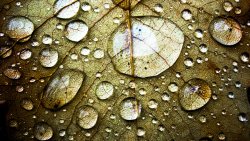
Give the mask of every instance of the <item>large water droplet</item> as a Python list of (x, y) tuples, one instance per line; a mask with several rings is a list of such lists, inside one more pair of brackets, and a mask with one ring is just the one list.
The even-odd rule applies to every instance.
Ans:
[(96, 92), (96, 96), (100, 99), (105, 100), (103, 99), (107, 99), (112, 96), (114, 91), (114, 87), (110, 82), (104, 81), (102, 82), (101, 82), (97, 85)]
[(148, 77), (155, 76), (161, 73), (173, 65), (176, 61), (180, 54), (183, 45), (184, 39), (183, 33), (175, 24), (168, 20), (165, 20), (161, 18), (151, 17), (143, 17), (138, 18), (132, 18), (132, 28), (131, 30), (127, 28), (127, 24), (123, 24), (117, 28), (115, 32), (112, 35), (109, 41), (108, 52), (117, 71), (126, 74), (144, 78), (144, 77)]
[(40, 64), (44, 67), (51, 67), (55, 66), (58, 61), (58, 56), (59, 56), (57, 51), (51, 48), (45, 48), (43, 49), (42, 49), (40, 53), (39, 60)]
[(70, 41), (79, 42), (81, 40), (87, 35), (88, 31), (88, 27), (85, 22), (84, 22), (80, 20), (74, 20), (76, 21), (72, 21), (67, 24), (65, 30), (65, 35)]
[(43, 141), (51, 139), (53, 135), (53, 130), (50, 125), (49, 125), (45, 122), (39, 122), (35, 124), (34, 129), (34, 135), (37, 140)]
[(13, 17), (7, 20), (6, 24), (3, 27), (3, 31), (11, 38), (17, 41), (21, 41), (22, 42), (27, 41), (30, 37), (34, 30), (34, 24), (27, 18), (25, 17), (19, 16), (17, 17)]
[(77, 117), (77, 121), (78, 125), (84, 129), (88, 129), (92, 128), (96, 125), (98, 118), (98, 113), (93, 107), (89, 106), (82, 106), (84, 107), (80, 107), (78, 110)]
[(65, 69), (62, 71), (60, 71), (55, 74), (50, 81), (45, 90), (43, 94), (42, 101), (42, 103), (45, 108), (52, 109), (56, 110), (68, 103), (74, 98), (81, 86), (84, 78), (85, 76), (83, 73), (77, 70), (69, 70)]
[(211, 22), (209, 26), (209, 31), (212, 37), (218, 42), (224, 45), (228, 45), (229, 46), (237, 44), (241, 40), (242, 36), (242, 30), (240, 24), (233, 19), (231, 18), (218, 18), (218, 17), (211, 21)]
[(79, 10), (80, 6), (80, 2), (77, 0), (57, 0), (54, 4), (54, 13), (57, 14), (57, 17), (63, 19), (67, 19), (71, 18), (75, 16)]
[(130, 97), (125, 99), (121, 102), (120, 109), (120, 114), (123, 119), (128, 120), (133, 120), (137, 119), (140, 115), (141, 111), (141, 105), (137, 99)]
[(186, 110), (195, 110), (200, 108), (204, 106), (209, 100), (211, 96), (211, 91), (210, 87), (207, 82), (201, 79), (195, 78), (194, 78), (185, 83), (182, 87), (179, 94), (179, 98), (181, 106)]

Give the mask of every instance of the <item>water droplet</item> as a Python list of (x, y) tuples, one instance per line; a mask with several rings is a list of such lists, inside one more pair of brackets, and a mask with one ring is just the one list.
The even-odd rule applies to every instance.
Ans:
[(54, 13), (57, 14), (57, 17), (63, 19), (69, 19), (75, 16), (78, 12), (80, 8), (80, 2), (77, 0), (57, 0), (56, 2), (55, 0), (54, 7)]
[(29, 111), (33, 109), (34, 106), (32, 101), (30, 99), (26, 98), (25, 98), (21, 100), (21, 107), (24, 108), (24, 109)]
[(187, 21), (187, 20), (191, 20), (192, 18), (192, 14), (190, 10), (186, 9), (185, 8), (182, 12), (182, 18)]
[(154, 9), (155, 11), (160, 13), (163, 12), (163, 6), (160, 4), (156, 4), (154, 7)]
[(141, 112), (141, 106), (140, 102), (137, 99), (130, 97), (125, 99), (121, 102), (120, 109), (120, 114), (123, 119), (128, 120), (135, 120), (140, 116)]
[(12, 49), (9, 47), (0, 47), (0, 54), (1, 58), (5, 58), (9, 57), (12, 53)]
[(56, 65), (58, 61), (58, 52), (55, 50), (51, 48), (46, 48), (42, 49), (40, 53), (39, 60), (40, 64), (44, 67), (48, 67), (48, 68), (52, 67)]
[(74, 98), (81, 86), (84, 78), (85, 76), (83, 73), (77, 70), (73, 70), (65, 69), (62, 71), (60, 71), (55, 74), (54, 75), (51, 79), (46, 88), (42, 96), (42, 103), (45, 108), (51, 109), (55, 110), (60, 108), (71, 101)]
[(101, 49), (97, 49), (95, 50), (93, 56), (94, 54), (94, 58), (99, 59), (100, 59), (104, 57), (104, 51)]
[(240, 24), (233, 19), (231, 18), (214, 18), (216, 19), (212, 20), (209, 26), (209, 31), (212, 37), (218, 42), (224, 45), (228, 45), (229, 46), (237, 44), (242, 38), (242, 32)]
[(145, 96), (147, 92), (146, 91), (144, 88), (140, 88), (142, 89), (139, 89), (139, 94), (143, 96), (144, 94)]
[(109, 9), (110, 8), (110, 4), (108, 3), (104, 3), (104, 7), (105, 9)]
[(78, 42), (82, 40), (87, 34), (89, 29), (85, 22), (84, 22), (80, 20), (76, 20), (69, 22), (66, 26), (65, 30), (65, 34), (66, 38), (70, 40), (71, 41)]
[(5, 76), (6, 76), (11, 79), (19, 79), (21, 76), (21, 72), (18, 70), (14, 68), (9, 68), (5, 70), (3, 71), (5, 72), (3, 72)]
[(114, 87), (110, 82), (106, 81), (104, 81), (100, 82), (97, 86), (96, 91), (96, 96), (100, 99), (105, 100), (103, 99), (107, 99), (113, 95), (114, 91)]
[(20, 53), (20, 59), (25, 60), (30, 59), (32, 55), (32, 54), (31, 50), (27, 49), (23, 49)]
[(163, 93), (161, 96), (162, 100), (165, 101), (169, 101), (170, 99), (170, 95), (167, 93)]
[(53, 128), (52, 130), (51, 126), (44, 122), (39, 122), (35, 124), (34, 129), (34, 135), (37, 140), (43, 141), (51, 139), (53, 135)]
[(200, 108), (204, 106), (209, 100), (211, 96), (211, 91), (210, 87), (207, 82), (201, 79), (195, 78), (194, 78), (185, 83), (182, 87), (179, 94), (179, 98), (181, 106), (186, 110), (195, 110)]
[(205, 123), (207, 121), (206, 116), (202, 115), (199, 117), (199, 119), (201, 123)]
[(89, 129), (93, 128), (96, 124), (98, 119), (98, 113), (93, 107), (89, 106), (83, 106), (78, 109), (77, 118), (77, 123), (81, 128), (85, 129)]
[(169, 91), (172, 92), (177, 92), (179, 88), (178, 89), (178, 85), (174, 82), (171, 82), (168, 86)]
[(245, 52), (241, 53), (240, 57), (241, 61), (245, 63), (249, 62), (249, 53)]
[(202, 30), (200, 29), (196, 29), (194, 33), (195, 37), (201, 39), (199, 38), (203, 38), (203, 34), (204, 34)]
[(206, 44), (203, 44), (199, 45), (199, 51), (202, 53), (207, 53), (208, 49), (207, 45)]
[(225, 140), (226, 138), (225, 134), (223, 133), (219, 133), (218, 138), (220, 140)]
[(91, 9), (91, 5), (89, 3), (85, 2), (84, 2), (81, 7), (83, 11), (90, 11)]
[(239, 121), (243, 122), (247, 122), (248, 120), (247, 114), (243, 113), (239, 113), (238, 117)]
[(194, 62), (192, 58), (186, 58), (184, 61), (184, 65), (188, 67), (192, 67), (194, 64)]
[(233, 6), (231, 2), (227, 1), (225, 3), (224, 1), (223, 7), (225, 11), (230, 12), (233, 8)]
[(228, 92), (228, 98), (233, 99), (235, 98), (235, 96), (233, 92)]
[(145, 135), (146, 131), (142, 128), (140, 126), (137, 130), (137, 136), (141, 137)]
[(151, 99), (148, 103), (148, 107), (151, 109), (157, 109), (158, 105), (157, 101), (155, 99)]
[(32, 21), (25, 17), (19, 16), (15, 17), (13, 17), (7, 20), (6, 24), (3, 27), (3, 31), (11, 38), (17, 41), (25, 42), (26, 41), (29, 39), (31, 34), (33, 33), (34, 29), (34, 23), (33, 25)]
[[(125, 24), (120, 25), (112, 35), (108, 43), (108, 52), (112, 59), (112, 62), (115, 67), (115, 69), (121, 73), (138, 77), (144, 78), (158, 75), (173, 65), (179, 57), (181, 50), (183, 46), (184, 38), (183, 32), (173, 23), (169, 20), (165, 20), (161, 18), (151, 17), (141, 17), (139, 18), (132, 18), (132, 38), (130, 38), (130, 31)], [(133, 54), (130, 53), (131, 49), (129, 43), (131, 42), (133, 45)], [(158, 31), (164, 30), (164, 32), (160, 32)], [(131, 54), (133, 59), (131, 61)], [(160, 24), (153, 24), (158, 23)]]
[(87, 47), (83, 47), (81, 50), (81, 55), (82, 55), (86, 56), (90, 54), (90, 49)]
[(44, 35), (43, 35), (42, 39), (42, 43), (47, 45), (51, 45), (53, 40), (52, 41), (52, 37), (50, 35), (46, 34)]

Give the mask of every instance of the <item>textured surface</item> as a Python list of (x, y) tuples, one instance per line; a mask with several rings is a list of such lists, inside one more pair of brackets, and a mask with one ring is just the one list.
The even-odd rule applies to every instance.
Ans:
[[(142, 140), (156, 140), (160, 141), (171, 140), (181, 141), (186, 140), (192, 140), (209, 139), (213, 140), (246, 141), (250, 139), (250, 126), (249, 122), (250, 110), (250, 87), (249, 52), (250, 40), (250, 1), (246, 0), (230, 0), (226, 2), (222, 0), (124, 0), (63, 0), (58, 9), (54, 8), (55, 3), (61, 0), (1, 0), (0, 5), (0, 52), (1, 56), (0, 63), (0, 106), (1, 112), (0, 133), (10, 140), (26, 141), (39, 139), (62, 140), (74, 140), (78, 141), (89, 140), (101, 141), (106, 140), (121, 140), (125, 141)], [(189, 111), (183, 109), (181, 104), (179, 95), (184, 84), (195, 78), (199, 78), (205, 81), (211, 89), (212, 94), (208, 102), (197, 110)], [(69, 75), (71, 81), (61, 92), (57, 87), (51, 91), (53, 97), (55, 93), (60, 94), (62, 100), (70, 100), (56, 108), (49, 108), (42, 103), (44, 92), (59, 72), (64, 73), (68, 70), (75, 70), (81, 74)], [(14, 16), (26, 16), (34, 25), (34, 30), (30, 37), (18, 41), (12, 38), (3, 30), (6, 22)], [(227, 36), (217, 35), (209, 30), (212, 21), (218, 17), (231, 18), (239, 24), (222, 30), (228, 37), (232, 37), (231, 33), (241, 31), (242, 35), (241, 40), (234, 36), (227, 41)], [(84, 22), (88, 28), (87, 35), (78, 42), (71, 41), (66, 36), (66, 28), (69, 23), (76, 20)], [(120, 45), (128, 45), (129, 50), (120, 52), (127, 55), (124, 59), (118, 55), (110, 54), (110, 44), (114, 35), (123, 29), (127, 29), (126, 36), (120, 41)], [(173, 48), (177, 48), (178, 55), (174, 55), (170, 58), (159, 60), (160, 55), (170, 57)], [(101, 82), (109, 82), (108, 86), (103, 86), (101, 94), (96, 93)], [(54, 52), (45, 56), (41, 58), (41, 51), (46, 48)], [(113, 59), (120, 59), (119, 65), (128, 69), (122, 72)], [(220, 42), (230, 43), (231, 39), (236, 40), (238, 44), (227, 46)], [(140, 35), (138, 31), (132, 29), (136, 26), (143, 29), (142, 32), (147, 34)], [(73, 97), (67, 97), (68, 88), (73, 90)], [(135, 45), (149, 45), (155, 51)], [(176, 60), (167, 66), (162, 60)], [(136, 41), (134, 37), (143, 37), (144, 41)], [(138, 63), (137, 57), (142, 56), (144, 61)], [(146, 64), (149, 72), (138, 70), (138, 68), (145, 69)], [(156, 74), (154, 64), (161, 68)], [(62, 83), (56, 86), (64, 86), (64, 79), (60, 79)], [(80, 3), (79, 9), (71, 9)], [(101, 99), (96, 95), (107, 95)], [(24, 49), (32, 52), (23, 54)], [(218, 42), (215, 37), (222, 39)], [(181, 41), (176, 47), (177, 40)], [(160, 28), (165, 25), (169, 28)], [(133, 101), (128, 103), (127, 98)], [(168, 53), (161, 52), (166, 49)], [(69, 14), (63, 16), (64, 12)], [(155, 54), (155, 59), (151, 57)], [(113, 92), (110, 94), (111, 87)]]

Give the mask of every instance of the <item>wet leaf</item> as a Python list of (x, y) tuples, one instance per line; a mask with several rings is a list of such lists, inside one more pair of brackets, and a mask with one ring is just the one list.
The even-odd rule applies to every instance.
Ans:
[(74, 140), (78, 141), (87, 140), (99, 141), (104, 140), (120, 140), (124, 141), (139, 140), (155, 140), (159, 141), (172, 140), (250, 140), (250, 126), (249, 121), (250, 111), (249, 94), (250, 80), (249, 62), (250, 30), (250, 1), (244, 0), (234, 0), (222, 1), (208, 0), (204, 1), (194, 0), (55, 0), (2, 0), (0, 4), (0, 57), (0, 110), (1, 114), (0, 129), (0, 135), (9, 138), (4, 140)]

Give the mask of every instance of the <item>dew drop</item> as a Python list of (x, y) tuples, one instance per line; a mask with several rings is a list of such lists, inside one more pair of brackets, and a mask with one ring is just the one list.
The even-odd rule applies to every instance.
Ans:
[(81, 50), (81, 55), (86, 56), (90, 54), (90, 49), (87, 47), (83, 47)]
[(224, 45), (230, 46), (233, 45), (237, 44), (242, 38), (242, 30), (240, 24), (233, 19), (231, 18), (220, 18), (218, 17), (211, 21), (211, 22), (209, 26), (209, 31), (212, 37), (218, 42)]
[(53, 41), (51, 36), (47, 34), (46, 34), (44, 35), (43, 35), (42, 39), (42, 43), (46, 45), (51, 45)]
[(140, 102), (137, 99), (130, 97), (125, 99), (121, 102), (120, 109), (120, 114), (123, 119), (128, 120), (135, 120), (140, 116), (141, 112), (141, 106)]
[(249, 62), (249, 53), (245, 52), (241, 53), (240, 57), (241, 61), (245, 63)]
[(178, 89), (178, 85), (174, 82), (171, 82), (168, 86), (169, 91), (172, 92), (177, 92), (179, 88)]
[(21, 107), (26, 110), (28, 111), (32, 110), (34, 106), (32, 101), (30, 99), (26, 98), (25, 98), (21, 100)]
[(2, 58), (6, 58), (10, 56), (11, 56), (12, 52), (12, 49), (9, 47), (0, 47), (0, 57)]
[(211, 89), (207, 82), (203, 80), (198, 78), (194, 78), (185, 83), (182, 87), (179, 94), (179, 98), (181, 106), (186, 110), (195, 110), (200, 108), (204, 106), (209, 100), (211, 96)]
[(192, 58), (186, 58), (184, 61), (184, 65), (188, 67), (192, 67), (194, 64), (194, 62)]
[(77, 42), (81, 41), (87, 34), (89, 29), (85, 22), (84, 22), (80, 20), (76, 20), (69, 22), (66, 26), (65, 30), (65, 34), (66, 38), (70, 40), (70, 41)]
[(223, 7), (226, 12), (230, 12), (233, 8), (233, 6), (231, 2), (227, 1), (225, 3), (224, 1)]
[(238, 116), (239, 121), (243, 122), (247, 122), (248, 120), (247, 114), (243, 113), (239, 113)]
[(85, 2), (84, 2), (81, 7), (82, 10), (86, 12), (91, 10), (91, 5), (89, 3)]
[(204, 34), (202, 30), (200, 29), (196, 29), (194, 33), (195, 37), (199, 39), (202, 38), (203, 38), (203, 34)]
[(81, 128), (85, 129), (89, 129), (93, 128), (96, 124), (98, 119), (98, 113), (93, 107), (89, 106), (83, 106), (78, 109), (77, 118), (77, 123)]
[(55, 50), (51, 48), (43, 48), (45, 49), (41, 50), (40, 54), (39, 59), (40, 64), (44, 67), (48, 67), (49, 68), (55, 66), (58, 61), (58, 52)]
[(185, 8), (182, 12), (182, 18), (187, 21), (187, 20), (191, 20), (192, 18), (192, 14), (190, 10), (186, 9)]
[(5, 72), (3, 72), (5, 76), (6, 76), (11, 79), (19, 79), (21, 76), (21, 72), (18, 70), (14, 68), (9, 68), (5, 70), (3, 71)]
[(106, 81), (104, 81), (100, 82), (97, 86), (96, 91), (96, 96), (100, 99), (104, 100), (109, 98), (113, 95), (114, 91), (114, 87), (110, 82)]
[(20, 53), (20, 59), (25, 60), (30, 59), (32, 55), (32, 54), (31, 50), (27, 49), (23, 49)]
[(203, 44), (199, 45), (199, 51), (202, 53), (207, 53), (208, 49), (207, 45), (206, 44)]
[(162, 100), (165, 101), (169, 101), (170, 99), (170, 95), (167, 93), (163, 93), (161, 96)]
[(74, 98), (81, 86), (84, 78), (86, 76), (80, 71), (76, 70), (64, 69), (63, 71), (59, 71), (56, 73), (54, 75), (50, 80), (50, 81), (46, 87), (42, 96), (42, 103), (45, 108), (50, 109), (56, 110), (60, 108), (70, 102)]
[(149, 99), (148, 106), (150, 109), (157, 109), (158, 105), (157, 101), (155, 99), (151, 99), (150, 101)]
[(137, 136), (141, 137), (145, 135), (146, 131), (142, 128), (140, 126), (137, 130)]
[(53, 135), (53, 131), (52, 127), (45, 122), (39, 122), (35, 124), (34, 129), (34, 135), (37, 140), (43, 141), (51, 139)]
[(25, 17), (19, 16), (15, 17), (13, 17), (7, 20), (6, 24), (3, 27), (3, 31), (11, 38), (17, 41), (25, 42), (26, 41), (29, 39), (34, 30), (34, 25), (31, 20)]
[(80, 8), (80, 2), (77, 0), (57, 0), (56, 2), (55, 0), (54, 7), (54, 13), (57, 14), (57, 17), (63, 19), (69, 19), (75, 16), (78, 12)]
[(163, 12), (163, 6), (160, 4), (156, 4), (154, 7), (154, 9), (155, 11), (160, 13)]
[(101, 49), (97, 49), (95, 50), (93, 56), (94, 54), (94, 58), (99, 59), (100, 59), (104, 57), (104, 51)]
[[(175, 63), (179, 56), (182, 48), (183, 47), (184, 37), (183, 33), (174, 23), (169, 20), (165, 20), (161, 18), (151, 17), (141, 17), (139, 18), (131, 18), (132, 29), (131, 27), (132, 33), (133, 54), (131, 54), (130, 48), (128, 42), (130, 39), (130, 33), (128, 28), (126, 24), (121, 24), (116, 30), (110, 37), (108, 44), (108, 52), (112, 59), (112, 62), (116, 70), (121, 73), (134, 76), (143, 78), (148, 77), (156, 76), (158, 75), (170, 67)], [(133, 55), (132, 61), (130, 56)], [(158, 24), (152, 24), (154, 23), (160, 23)]]

